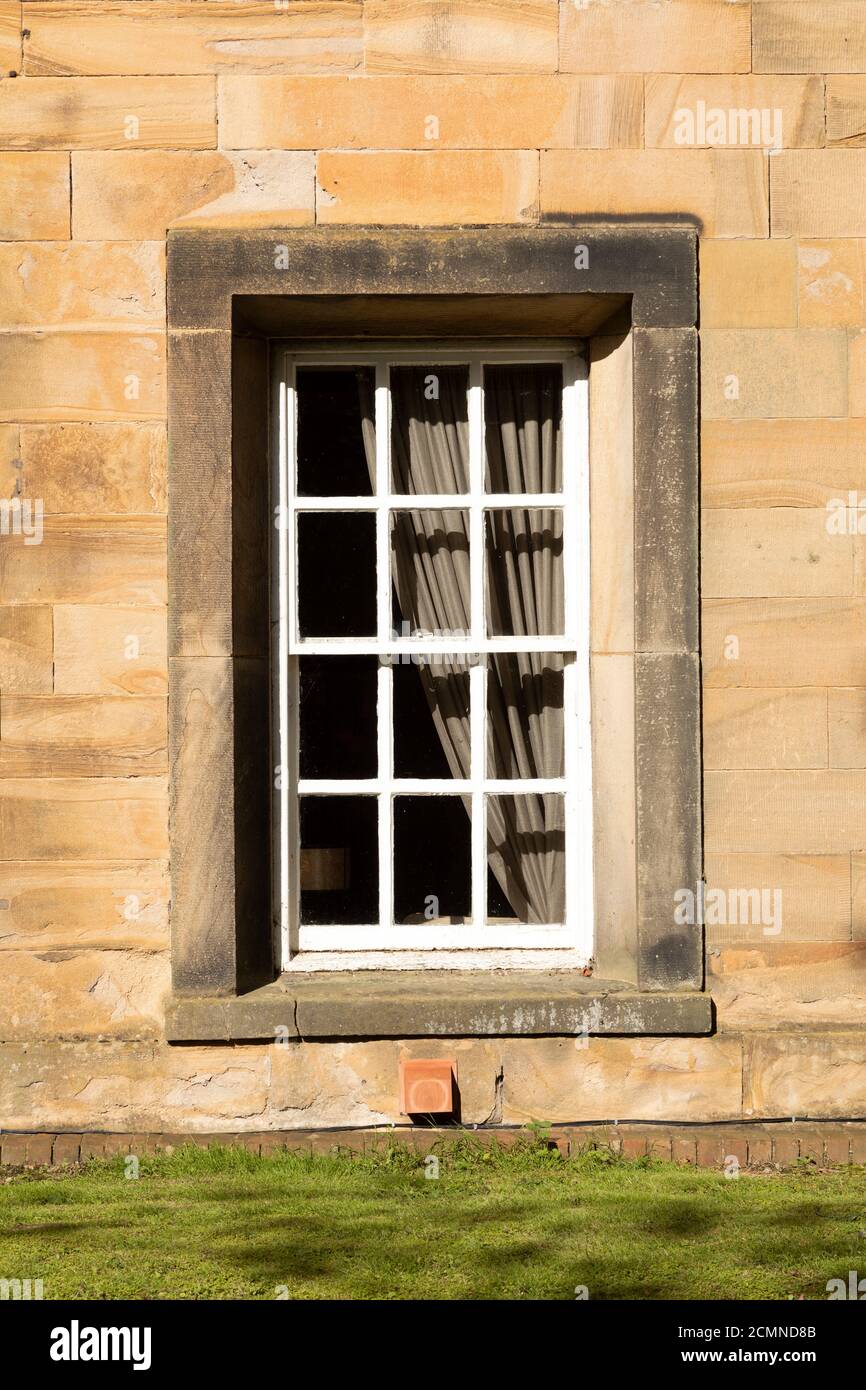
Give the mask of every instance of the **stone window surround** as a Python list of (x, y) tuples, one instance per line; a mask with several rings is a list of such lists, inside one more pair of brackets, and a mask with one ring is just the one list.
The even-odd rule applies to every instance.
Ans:
[[(170, 232), (168, 245), (169, 429), (169, 622), (173, 991), (166, 1010), (166, 1037), (174, 1042), (527, 1034), (703, 1034), (712, 1030), (712, 1001), (703, 991), (702, 927), (674, 922), (674, 891), (697, 884), (702, 870), (698, 536), (697, 250), (694, 230), (662, 223), (629, 224), (589, 222), (529, 229), (487, 228), (420, 231), (395, 228)], [(269, 339), (481, 335), (581, 337), (589, 341), (593, 583), (592, 680), (597, 882), (595, 975), (559, 970), (300, 971), (274, 978), (270, 901), (271, 769), (270, 728), (269, 481)]]

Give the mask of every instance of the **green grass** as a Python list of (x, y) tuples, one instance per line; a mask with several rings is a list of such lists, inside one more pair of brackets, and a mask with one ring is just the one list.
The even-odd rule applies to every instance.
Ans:
[(577, 1285), (587, 1285), (590, 1299), (826, 1298), (826, 1282), (866, 1263), (866, 1169), (792, 1171), (727, 1179), (722, 1174), (645, 1160), (625, 1161), (595, 1150), (567, 1160), (532, 1138), (511, 1151), (485, 1149), (468, 1139), (442, 1150), (438, 1180), (425, 1178), (424, 1159), (399, 1146), (366, 1157), (279, 1155), (261, 1160), (243, 1150), (181, 1148), (173, 1154), (142, 1160), (137, 1181), (125, 1178), (123, 1159), (91, 1163), (83, 1171), (48, 1175), (30, 1172), (0, 1181), (0, 1278), (43, 1278), (45, 1298), (140, 1299), (273, 1299), (282, 1285), (292, 1299), (573, 1299)]

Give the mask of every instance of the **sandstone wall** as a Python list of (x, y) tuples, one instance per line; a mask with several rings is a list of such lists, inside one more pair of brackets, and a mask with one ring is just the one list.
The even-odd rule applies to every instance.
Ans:
[[(168, 1048), (161, 1040), (162, 1001), (168, 986), (164, 239), (168, 226), (531, 223), (558, 213), (687, 214), (701, 224), (706, 875), (712, 887), (782, 887), (784, 928), (710, 926), (708, 966), (720, 1027), (713, 1039), (464, 1041), (456, 1045), (466, 1120), (866, 1115), (866, 559), (863, 535), (828, 533), (826, 502), (866, 492), (866, 0), (357, 0), (227, 3), (223, 0), (0, 0), (0, 497), (44, 500), (43, 543), (0, 536), (0, 1121), (3, 1128), (250, 1129), (396, 1119), (396, 1056), (454, 1052), (451, 1042)], [(779, 121), (781, 149), (747, 138), (711, 148), (699, 123), (685, 144), (679, 112), (756, 109)]]

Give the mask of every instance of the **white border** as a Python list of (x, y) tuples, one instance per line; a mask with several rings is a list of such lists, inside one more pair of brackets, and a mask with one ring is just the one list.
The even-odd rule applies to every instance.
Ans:
[[(276, 621), (272, 624), (275, 792), (273, 805), (276, 836), (274, 912), (278, 956), (283, 969), (380, 967), (417, 968), (420, 961), (459, 968), (559, 965), (586, 966), (592, 957), (594, 904), (593, 882), (589, 638), (590, 606), (588, 400), (586, 363), (572, 343), (510, 342), (505, 346), (498, 343), (434, 344), (318, 349), (278, 346), (274, 356), (275, 529), (272, 589)], [(378, 777), (360, 780), (298, 780), (297, 655), (305, 654), (481, 653), (495, 651), (558, 651), (576, 656), (564, 663), (565, 777), (515, 782), (486, 778), (486, 665), (471, 664), (471, 777), (440, 782), (392, 777), (392, 664), (383, 660), (378, 675)], [(566, 922), (549, 926), (472, 926), (486, 920), (486, 795), (564, 791), (566, 824)], [(298, 498), (293, 487), (297, 424), (294, 373), (298, 365), (374, 366), (376, 374), (375, 396), (377, 496)], [(379, 796), (379, 925), (303, 926), (299, 924), (298, 796), (361, 792)], [(470, 572), (472, 633), (464, 639), (395, 638), (391, 633), (389, 509), (410, 507), (460, 508), (470, 512)], [(483, 364), (556, 361), (563, 362), (563, 490), (561, 494), (484, 494)], [(389, 364), (469, 364), (470, 493), (428, 497), (391, 493)], [(484, 638), (484, 511), (498, 506), (562, 508), (565, 591), (565, 634), (532, 638)], [(462, 925), (393, 926), (393, 796), (402, 793), (472, 796), (472, 921)], [(299, 512), (329, 510), (373, 512), (376, 518), (377, 576), (377, 632), (369, 638), (300, 639), (298, 629), (295, 529)]]

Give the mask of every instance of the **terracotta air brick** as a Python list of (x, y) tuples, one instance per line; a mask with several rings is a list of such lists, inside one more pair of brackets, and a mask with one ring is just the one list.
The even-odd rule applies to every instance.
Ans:
[(861, 1129), (852, 1131), (850, 1139), (850, 1161), (855, 1164), (866, 1164), (866, 1131)]
[(697, 1141), (695, 1137), (675, 1134), (672, 1140), (671, 1153), (672, 1161), (676, 1163), (682, 1163), (693, 1165), (697, 1164)]
[(275, 1154), (286, 1149), (287, 1145), (286, 1135), (281, 1132), (272, 1132), (261, 1135), (260, 1151), (263, 1157)]
[(52, 1153), (54, 1136), (50, 1134), (35, 1134), (27, 1136), (26, 1150), (27, 1154), (27, 1163), (37, 1166), (50, 1166), (52, 1159)]
[(0, 1131), (0, 1165), (19, 1167), (24, 1165), (26, 1161), (27, 1145), (27, 1137), (23, 1135), (4, 1134)]
[(622, 1156), (627, 1159), (633, 1159), (646, 1156), (648, 1148), (647, 1139), (645, 1134), (630, 1132), (625, 1129), (622, 1141)]
[(774, 1163), (780, 1166), (792, 1166), (797, 1162), (800, 1152), (799, 1140), (796, 1135), (783, 1133), (773, 1135), (773, 1157)]
[(754, 1136), (750, 1134), (748, 1138), (748, 1163), (750, 1167), (770, 1165), (772, 1161), (772, 1139), (770, 1135), (758, 1135)]
[(105, 1155), (104, 1135), (93, 1133), (83, 1133), (80, 1142), (80, 1158), (83, 1163), (92, 1158), (101, 1158)]
[(824, 1138), (826, 1160), (828, 1164), (841, 1166), (848, 1165), (851, 1160), (850, 1155), (850, 1137), (846, 1129), (839, 1133), (828, 1132)]
[(78, 1134), (59, 1134), (54, 1138), (53, 1153), (53, 1161), (54, 1165), (67, 1164), (78, 1164), (80, 1160), (80, 1153), (82, 1136)]
[(697, 1139), (697, 1162), (699, 1166), (704, 1167), (721, 1168), (726, 1151), (726, 1135), (716, 1132), (707, 1134), (699, 1133)]

